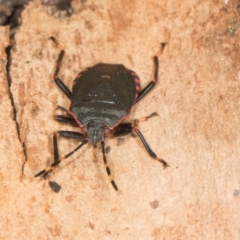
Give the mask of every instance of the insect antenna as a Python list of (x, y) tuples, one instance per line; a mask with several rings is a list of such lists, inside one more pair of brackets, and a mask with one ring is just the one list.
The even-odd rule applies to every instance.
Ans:
[(113, 179), (112, 174), (111, 176), (111, 171), (108, 165), (105, 152), (105, 142), (103, 141), (101, 141), (102, 152), (103, 156), (104, 165), (110, 181), (113, 187), (117, 192), (118, 190), (118, 188), (114, 180)]

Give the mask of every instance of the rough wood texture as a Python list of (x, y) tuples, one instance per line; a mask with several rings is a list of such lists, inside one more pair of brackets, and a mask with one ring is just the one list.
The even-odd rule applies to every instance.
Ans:
[[(239, 16), (237, 10), (238, 1), (153, 1), (87, 1), (83, 4), (78, 1), (73, 1), (74, 14), (69, 18), (57, 19), (46, 14), (46, 8), (36, 0), (28, 5), (22, 15), (22, 25), (16, 35), (16, 44), (12, 51), (11, 77), (13, 82), (11, 88), (16, 110), (21, 142), (19, 141), (4, 70), (6, 59), (4, 49), (8, 44), (6, 28), (0, 28), (1, 72), (1, 141), (0, 145), (1, 155), (0, 187), (1, 197), (1, 224), (0, 239), (127, 239), (169, 239), (240, 239), (240, 182), (239, 178), (240, 166), (240, 142), (239, 138), (240, 126), (240, 104)], [(128, 136), (122, 141), (115, 139), (108, 139), (105, 143), (112, 147), (107, 157), (120, 191), (115, 192), (108, 180), (103, 164), (100, 146), (94, 147), (90, 145), (84, 147), (52, 173), (49, 180), (55, 181), (61, 185), (61, 191), (55, 194), (49, 186), (47, 180), (33, 178), (34, 174), (53, 161), (52, 131), (72, 128), (55, 122), (53, 118), (58, 104), (68, 109), (69, 101), (54, 84), (52, 76), (59, 51), (48, 38), (54, 35), (67, 52), (59, 75), (69, 87), (77, 73), (86, 67), (100, 62), (121, 63), (137, 72), (141, 79), (142, 87), (153, 77), (153, 67), (152, 56), (159, 51), (161, 42), (167, 42), (166, 49), (160, 57), (160, 80), (155, 89), (133, 108), (131, 119), (145, 116), (156, 111), (161, 115), (142, 123), (140, 128), (154, 151), (168, 162), (171, 167), (163, 170), (161, 164), (151, 160), (137, 137)], [(78, 142), (61, 140), (59, 145), (61, 156), (73, 149)]]

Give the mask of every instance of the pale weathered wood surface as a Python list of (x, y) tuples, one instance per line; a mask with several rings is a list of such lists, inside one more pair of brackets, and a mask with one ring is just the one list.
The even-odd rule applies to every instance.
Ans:
[[(82, 6), (81, 1), (73, 1), (74, 14), (69, 18), (58, 19), (48, 15), (40, 0), (36, 0), (27, 6), (22, 15), (22, 25), (15, 37), (16, 43), (12, 51), (11, 75), (13, 83), (11, 87), (19, 125), (21, 142), (19, 141), (4, 70), (6, 62), (4, 48), (8, 45), (7, 28), (0, 28), (1, 106), (1, 141), (0, 200), (1, 224), (0, 239), (97, 239), (138, 240), (235, 239), (240, 239), (240, 139), (240, 89), (239, 30), (240, 18), (236, 8), (239, 1), (159, 1), (155, 0), (147, 1), (86, 1)], [(142, 123), (140, 127), (142, 132), (155, 152), (167, 161), (171, 167), (163, 170), (161, 165), (150, 158), (137, 137), (126, 136), (120, 147), (118, 139), (107, 139), (105, 143), (111, 147), (111, 151), (106, 155), (120, 192), (115, 192), (108, 180), (103, 164), (100, 147), (86, 146), (55, 170), (47, 180), (33, 178), (34, 174), (53, 161), (52, 135), (53, 131), (72, 128), (55, 122), (53, 118), (57, 104), (69, 108), (69, 101), (54, 84), (52, 77), (59, 50), (47, 39), (51, 36), (55, 36), (67, 52), (59, 75), (69, 87), (77, 73), (86, 67), (100, 62), (121, 63), (137, 72), (144, 87), (153, 76), (153, 67), (152, 56), (159, 51), (161, 42), (166, 42), (167, 46), (160, 58), (160, 80), (154, 90), (133, 108), (131, 119), (141, 117), (157, 111), (159, 116)], [(78, 142), (61, 140), (60, 145), (61, 156), (73, 149)], [(48, 180), (56, 181), (62, 187), (59, 193), (53, 192), (48, 185)], [(26, 157), (23, 153), (22, 142), (26, 149)]]

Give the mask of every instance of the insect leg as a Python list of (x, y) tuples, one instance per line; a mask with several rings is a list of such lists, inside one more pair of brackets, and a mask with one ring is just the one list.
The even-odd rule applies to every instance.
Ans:
[(114, 129), (113, 137), (117, 137), (124, 136), (133, 132), (133, 128), (140, 122), (145, 121), (152, 117), (157, 116), (159, 115), (155, 112), (153, 113), (148, 116), (135, 120), (131, 123), (122, 123), (120, 124), (116, 127)]
[(72, 93), (68, 88), (62, 81), (58, 76), (54, 76), (54, 78), (55, 82), (58, 86), (64, 93), (69, 99), (71, 99), (71, 95)]
[(69, 124), (76, 127), (79, 126), (73, 117), (69, 114), (68, 115), (69, 111), (65, 108), (63, 107), (58, 105), (57, 108), (58, 109), (63, 111), (67, 113), (66, 115), (54, 115), (55, 120), (63, 123)]
[[(153, 59), (154, 61), (154, 69), (155, 67), (154, 74), (154, 79), (150, 82), (149, 83), (146, 87), (141, 90), (136, 99), (134, 103), (135, 104), (139, 101), (152, 90), (158, 80), (158, 76), (159, 64), (158, 57), (156, 56), (155, 55)], [(161, 52), (162, 52), (166, 44), (167, 43), (161, 43)]]
[(77, 127), (78, 125), (74, 119), (69, 115), (54, 115), (55, 120), (56, 120), (63, 123), (69, 124), (73, 126)]
[(132, 123), (122, 123), (118, 125), (114, 130), (113, 137), (119, 137), (124, 136), (128, 134), (132, 133)]
[(61, 47), (60, 45), (53, 36), (51, 37), (50, 38), (60, 50), (60, 53), (56, 62), (56, 68), (54, 74), (54, 80), (55, 82), (58, 86), (64, 93), (70, 100), (71, 98), (71, 94), (72, 94), (68, 87), (66, 86), (58, 76), (58, 75), (60, 68), (61, 63), (64, 56), (65, 52)]
[[(84, 140), (84, 136), (82, 133), (69, 131), (58, 131), (54, 133), (53, 137), (54, 155), (54, 162), (46, 168), (35, 175), (34, 177), (37, 177), (43, 175), (44, 178), (46, 178), (48, 174), (54, 170), (60, 163), (60, 162), (69, 157), (75, 152), (88, 142), (85, 138)], [(59, 157), (58, 148), (57, 137), (59, 136), (64, 137), (70, 139), (68, 138), (74, 139), (83, 140), (80, 145), (77, 146), (74, 150), (67, 154), (61, 159)]]
[(164, 167), (168, 167), (169, 165), (162, 159), (157, 156), (151, 148), (142, 134), (139, 130), (138, 127), (139, 122), (145, 121), (152, 117), (159, 115), (155, 112), (148, 116), (138, 119), (135, 120), (131, 123), (123, 123), (116, 127), (115, 131), (113, 134), (114, 137), (123, 136), (132, 133), (136, 133), (142, 142), (149, 155), (156, 160), (162, 163)]
[(142, 142), (149, 155), (156, 160), (162, 163), (164, 168), (169, 167), (169, 166), (166, 161), (165, 161), (157, 156), (153, 151), (142, 134), (139, 130), (135, 127), (133, 131), (134, 132), (136, 133)]
[(102, 149), (103, 159), (106, 170), (107, 173), (110, 181), (113, 187), (117, 192), (118, 190), (118, 188), (114, 180), (113, 179), (112, 174), (111, 176), (111, 171), (108, 165), (105, 152), (105, 145), (104, 141), (101, 141), (101, 145)]

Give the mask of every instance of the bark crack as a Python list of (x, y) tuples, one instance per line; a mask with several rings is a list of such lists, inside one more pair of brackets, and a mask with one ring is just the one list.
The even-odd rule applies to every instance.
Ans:
[(5, 50), (7, 57), (6, 71), (8, 86), (8, 90), (9, 96), (11, 103), (13, 111), (13, 119), (15, 122), (18, 138), (22, 146), (24, 157), (25, 158), (23, 163), (22, 166), (21, 176), (23, 179), (24, 173), (24, 168), (26, 163), (28, 159), (27, 157), (27, 153), (26, 146), (24, 142), (22, 142), (21, 138), (20, 129), (20, 125), (17, 119), (17, 112), (13, 95), (11, 91), (12, 80), (10, 72), (11, 68), (12, 59), (11, 52), (12, 47), (10, 46), (9, 46), (5, 48)]

